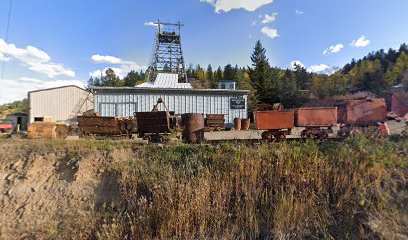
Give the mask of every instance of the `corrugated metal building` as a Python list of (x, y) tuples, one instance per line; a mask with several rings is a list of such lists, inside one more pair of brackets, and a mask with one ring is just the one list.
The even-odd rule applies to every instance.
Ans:
[(93, 98), (92, 94), (84, 89), (74, 85), (68, 85), (70, 86), (65, 86), (28, 92), (29, 107), (29, 124), (37, 120), (41, 121), (45, 117), (52, 117), (52, 120), (58, 122), (67, 122), (75, 120), (77, 115), (81, 115), (85, 111), (93, 109)]
[[(243, 118), (247, 118), (247, 98), (249, 91), (243, 90), (209, 89), (173, 88), (164, 88), (142, 87), (124, 87), (120, 88), (104, 87), (94, 87), (90, 89), (94, 95), (94, 107), (95, 111), (100, 112), (102, 116), (114, 116), (118, 117), (125, 116), (132, 116), (134, 112), (148, 112), (152, 110), (153, 105), (157, 103), (158, 98), (162, 98), (170, 111), (174, 111), (176, 114), (191, 113), (218, 114), (225, 114), (226, 125), (232, 125), (234, 117)], [(163, 106), (159, 105), (159, 110), (164, 110)]]

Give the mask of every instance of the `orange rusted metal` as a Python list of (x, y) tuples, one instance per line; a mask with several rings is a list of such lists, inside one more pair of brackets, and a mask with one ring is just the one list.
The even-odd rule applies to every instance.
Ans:
[(369, 99), (355, 100), (350, 100), (343, 104), (338, 106), (338, 122), (344, 124), (371, 124), (377, 122), (383, 121), (386, 119), (387, 115), (385, 100), (382, 98), (367, 98)]
[(337, 108), (335, 107), (314, 107), (312, 108), (300, 108), (296, 110), (295, 115), (295, 123), (297, 127), (328, 127), (333, 126), (337, 124)]
[(254, 112), (254, 116), (255, 126), (257, 130), (271, 130), (290, 129), (294, 128), (294, 111), (292, 110), (288, 110), (286, 111), (260, 111)]

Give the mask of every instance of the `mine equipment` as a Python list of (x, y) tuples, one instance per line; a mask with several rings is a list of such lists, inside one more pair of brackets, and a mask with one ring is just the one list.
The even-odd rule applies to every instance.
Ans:
[(225, 115), (223, 114), (206, 114), (205, 123), (205, 130), (208, 131), (218, 131), (224, 129), (225, 123)]
[(130, 138), (137, 127), (132, 117), (124, 117), (120, 118), (112, 117), (103, 117), (98, 115), (100, 114), (95, 114), (94, 116), (90, 115), (84, 116), (78, 116), (78, 125), (80, 132), (81, 136), (93, 136), (116, 137), (128, 137)]
[(181, 38), (181, 29), (184, 25), (179, 22), (175, 23), (168, 23), (162, 22), (159, 20), (154, 23), (156, 27), (156, 34), (155, 43), (146, 76), (147, 76), (147, 81), (150, 81), (156, 78), (157, 73), (174, 73), (178, 74), (179, 82), (188, 83), (187, 77), (185, 63), (182, 51)]
[(270, 140), (277, 139), (285, 139), (287, 134), (288, 136), (294, 127), (294, 110), (284, 110), (282, 111), (276, 110), (272, 111), (258, 111), (254, 112), (254, 116), (255, 128), (258, 130), (267, 130), (262, 133), (262, 138)]
[(330, 134), (334, 132), (332, 127), (337, 125), (337, 107), (314, 107), (312, 108), (299, 108), (295, 110), (295, 127), (302, 127), (306, 128), (301, 132), (301, 138), (328, 138)]
[(183, 134), (182, 133), (183, 140), (189, 143), (201, 143), (204, 139), (204, 119), (203, 114), (191, 113), (187, 114), (183, 114), (182, 116)]
[(378, 129), (379, 123), (385, 121), (387, 117), (387, 113), (385, 100), (382, 98), (366, 98), (368, 99), (353, 100), (349, 100), (342, 104), (338, 106), (338, 123), (341, 124), (338, 133), (339, 136), (345, 137), (349, 136), (354, 133), (367, 132), (373, 133)]
[[(175, 127), (178, 126), (178, 121), (176, 116), (174, 116), (174, 111), (172, 116), (170, 116), (170, 113), (165, 103), (162, 98), (159, 98), (156, 103), (153, 107), (151, 112), (135, 112), (134, 115), (136, 119), (138, 128), (137, 131), (139, 136), (146, 140), (150, 142), (157, 142), (162, 143), (166, 140), (167, 135), (171, 133), (171, 126)], [(159, 111), (158, 107), (161, 103), (166, 111)]]

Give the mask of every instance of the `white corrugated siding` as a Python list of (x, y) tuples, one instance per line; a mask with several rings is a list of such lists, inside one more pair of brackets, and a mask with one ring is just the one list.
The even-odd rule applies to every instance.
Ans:
[[(174, 92), (169, 92), (164, 90), (160, 93), (154, 92), (122, 91), (118, 90), (116, 91), (97, 91), (94, 96), (95, 110), (101, 113), (102, 116), (114, 116), (119, 117), (128, 116), (132, 116), (134, 112), (150, 112), (154, 104), (156, 104), (158, 98), (162, 98), (169, 109), (169, 111), (173, 111), (177, 114), (192, 113), (217, 114), (225, 114), (226, 124), (232, 124), (234, 118), (247, 118), (247, 95), (240, 93), (234, 93), (232, 90), (231, 93), (207, 93), (198, 91)], [(230, 109), (230, 98), (241, 97), (245, 99), (245, 109)], [(163, 104), (159, 104), (159, 110), (164, 110)]]
[[(37, 117), (51, 116), (54, 121), (67, 121), (72, 119), (76, 117), (76, 113), (77, 109), (81, 115), (85, 111), (93, 109), (93, 105), (92, 100), (93, 98), (91, 93), (89, 100), (84, 101), (90, 93), (82, 89), (75, 86), (65, 86), (67, 87), (62, 87), (37, 91), (29, 92), (29, 102), (30, 106), (29, 113), (29, 121), (30, 123), (34, 122), (34, 118)], [(79, 111), (80, 106), (81, 108)]]

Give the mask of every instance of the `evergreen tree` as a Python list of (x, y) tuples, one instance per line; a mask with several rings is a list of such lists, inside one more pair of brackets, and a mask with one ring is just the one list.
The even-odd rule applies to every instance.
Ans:
[(251, 56), (251, 60), (253, 64), (252, 64), (254, 68), (251, 72), (250, 77), (253, 83), (254, 88), (256, 92), (257, 99), (263, 102), (268, 101), (268, 91), (270, 86), (271, 80), (270, 72), (271, 68), (265, 55), (266, 51), (262, 46), (261, 42), (258, 40), (255, 45), (254, 50)]
[(120, 79), (111, 68), (108, 68), (105, 72), (105, 76), (103, 77), (102, 82), (101, 81), (102, 86), (116, 87), (120, 87), (122, 84)]
[(142, 83), (139, 73), (133, 70), (132, 70), (125, 76), (124, 81), (124, 86), (134, 87), (134, 86), (139, 84)]
[(226, 80), (233, 80), (234, 78), (235, 73), (233, 68), (231, 64), (227, 64), (224, 68), (224, 77), (222, 77)]
[(209, 64), (206, 71), (207, 78), (211, 83), (214, 79), (213, 74), (213, 70), (211, 64)]

